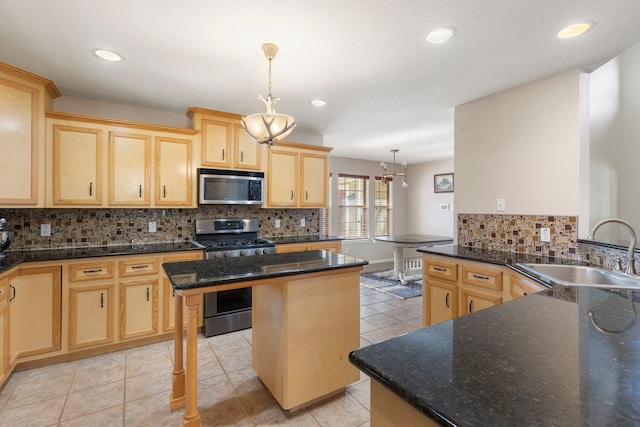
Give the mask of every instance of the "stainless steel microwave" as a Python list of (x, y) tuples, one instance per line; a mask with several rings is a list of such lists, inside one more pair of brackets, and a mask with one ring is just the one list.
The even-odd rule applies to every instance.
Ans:
[(206, 169), (202, 168), (198, 169), (199, 183), (199, 204), (238, 204), (259, 205), (263, 203), (264, 195), (264, 173), (256, 171), (245, 171), (213, 169)]

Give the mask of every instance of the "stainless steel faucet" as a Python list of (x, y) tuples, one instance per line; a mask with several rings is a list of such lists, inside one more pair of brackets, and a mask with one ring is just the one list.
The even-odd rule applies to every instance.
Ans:
[(637, 275), (635, 267), (635, 259), (634, 254), (635, 248), (637, 241), (637, 235), (635, 230), (631, 224), (624, 220), (616, 218), (608, 218), (600, 221), (594, 225), (587, 238), (589, 240), (594, 240), (594, 236), (597, 229), (604, 224), (609, 223), (618, 223), (624, 225), (628, 229), (630, 236), (630, 242), (628, 250), (628, 262), (624, 273), (630, 274)]

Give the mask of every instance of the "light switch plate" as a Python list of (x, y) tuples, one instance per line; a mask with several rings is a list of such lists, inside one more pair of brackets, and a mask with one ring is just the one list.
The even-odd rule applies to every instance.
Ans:
[(499, 198), (497, 199), (496, 210), (499, 212), (504, 212), (506, 208), (506, 200), (503, 198)]
[(152, 221), (148, 223), (148, 231), (154, 233), (157, 231), (156, 222)]
[(305, 227), (306, 223), (305, 218), (301, 218), (300, 221), (300, 227)]
[(280, 223), (280, 219), (275, 219), (275, 228), (280, 228), (281, 224)]
[(43, 237), (47, 237), (51, 236), (51, 224), (41, 224), (41, 236)]
[(550, 228), (541, 228), (540, 231), (540, 238), (542, 242), (550, 242)]

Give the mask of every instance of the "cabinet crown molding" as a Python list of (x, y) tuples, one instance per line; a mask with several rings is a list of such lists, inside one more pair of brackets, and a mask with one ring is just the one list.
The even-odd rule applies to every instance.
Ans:
[(53, 99), (63, 96), (60, 91), (52, 80), (43, 77), (33, 73), (21, 69), (9, 64), (0, 61), (0, 72), (5, 72), (13, 75), (19, 78), (42, 85)]
[(45, 111), (46, 118), (52, 119), (69, 120), (79, 122), (92, 123), (96, 124), (116, 126), (121, 126), (129, 128), (133, 128), (152, 131), (167, 132), (188, 135), (194, 135), (200, 132), (194, 129), (169, 126), (145, 123), (118, 119), (105, 118), (101, 117), (54, 111)]

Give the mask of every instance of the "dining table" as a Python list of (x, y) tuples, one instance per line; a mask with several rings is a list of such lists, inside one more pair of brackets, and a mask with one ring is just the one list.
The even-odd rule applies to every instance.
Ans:
[(415, 248), (423, 246), (429, 246), (444, 245), (453, 243), (453, 238), (451, 237), (427, 234), (403, 234), (401, 235), (396, 235), (376, 236), (374, 240), (393, 244), (394, 250), (394, 267), (392, 273), (393, 280), (399, 280), (403, 284), (407, 283), (404, 265), (404, 248)]

